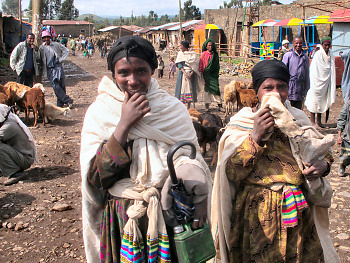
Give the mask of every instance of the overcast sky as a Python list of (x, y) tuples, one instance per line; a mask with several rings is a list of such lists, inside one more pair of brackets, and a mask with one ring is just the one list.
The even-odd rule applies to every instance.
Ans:
[[(178, 11), (179, 0), (74, 0), (74, 5), (79, 11), (80, 15), (89, 13), (101, 16), (117, 16), (130, 17), (133, 11), (133, 16), (148, 15), (150, 10), (152, 10), (160, 16), (166, 14), (171, 15), (175, 15)], [(222, 6), (223, 0), (192, 0), (192, 4), (199, 8), (203, 15), (205, 9), (218, 9), (221, 4)], [(29, 0), (22, 0), (23, 9), (26, 9), (28, 6)], [(292, 0), (282, 0), (279, 2), (286, 3), (290, 3)], [(183, 5), (185, 0), (181, 0)], [(230, 0), (225, 0), (228, 2)]]

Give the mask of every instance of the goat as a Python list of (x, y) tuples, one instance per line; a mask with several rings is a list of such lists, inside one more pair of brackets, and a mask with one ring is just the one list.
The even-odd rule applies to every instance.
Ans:
[[(232, 81), (224, 87), (224, 102), (226, 106), (225, 111), (225, 116), (227, 116), (233, 114), (234, 109), (233, 108), (235, 102), (237, 102), (237, 97), (236, 93), (237, 93), (236, 89), (239, 85), (240, 84), (236, 81), (234, 80)], [(238, 110), (238, 106), (237, 104), (237, 108)]]
[[(17, 97), (16, 101), (21, 98), (23, 98), (23, 97), (26, 92), (27, 91), (31, 89), (31, 88), (32, 87), (26, 86), (26, 85), (11, 81), (6, 83), (5, 86), (16, 93)], [(36, 83), (32, 88), (39, 88), (41, 89), (44, 94), (45, 94), (45, 90), (42, 84), (40, 83)]]
[(38, 117), (39, 115), (43, 120), (43, 125), (45, 125), (45, 117), (44, 113), (45, 107), (45, 101), (44, 94), (40, 88), (31, 88), (25, 92), (23, 98), (19, 99), (16, 103), (20, 108), (25, 109), (25, 121), (27, 125), (29, 123), (29, 119), (30, 109), (33, 109), (34, 118), (34, 122), (33, 126), (36, 126)]
[(3, 92), (0, 91), (0, 104), (3, 104), (8, 105), (8, 100), (7, 95)]
[[(5, 94), (6, 96), (7, 105), (10, 106), (14, 105), (17, 99), (16, 90), (17, 92), (17, 87), (15, 87), (12, 89), (5, 85), (5, 86), (0, 85), (0, 92)], [(4, 100), (4, 96), (2, 94), (2, 96)]]
[(192, 120), (197, 122), (202, 123), (202, 117), (200, 113), (195, 109), (193, 108), (189, 108), (188, 111)]
[(56, 106), (53, 104), (49, 102), (46, 102), (45, 107), (44, 113), (45, 119), (45, 123), (47, 123), (51, 120), (55, 119), (58, 115), (62, 115), (68, 118), (70, 118), (72, 117), (71, 113), (71, 109), (69, 107), (63, 108)]
[(213, 155), (212, 160), (210, 166), (213, 166), (217, 160), (218, 148), (218, 144), (222, 134), (223, 123), (221, 119), (218, 115), (211, 113), (206, 112), (202, 114), (203, 123), (202, 121), (203, 126), (207, 128), (207, 139), (204, 145), (202, 145), (203, 147), (203, 156), (207, 155), (206, 154), (206, 143), (209, 143), (210, 147), (213, 151)]
[(258, 101), (258, 99), (254, 90), (252, 89), (244, 89), (239, 86), (237, 88), (236, 86), (237, 94), (237, 100), (238, 108), (240, 109), (244, 107), (254, 107), (257, 105)]

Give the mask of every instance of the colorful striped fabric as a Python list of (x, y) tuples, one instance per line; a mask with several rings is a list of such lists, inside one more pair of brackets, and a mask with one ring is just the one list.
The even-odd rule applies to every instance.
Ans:
[(290, 185), (285, 186), (284, 190), (282, 194), (282, 218), (283, 226), (287, 228), (288, 227), (293, 227), (297, 225), (298, 223), (298, 216), (304, 209), (308, 207), (308, 205), (302, 192), (299, 186), (297, 186), (289, 184)]
[(145, 262), (145, 251), (144, 244), (142, 240), (142, 239), (138, 241), (133, 241), (134, 237), (131, 233), (124, 232), (122, 242), (121, 244), (120, 257), (121, 262), (128, 263), (140, 263)]
[(171, 257), (169, 241), (168, 235), (166, 234), (159, 233), (157, 238), (151, 240), (149, 235), (147, 235), (147, 245), (148, 259), (148, 263), (158, 262), (159, 263), (166, 263), (171, 262)]
[(186, 101), (184, 102), (188, 101), (192, 101), (193, 97), (192, 99), (192, 94), (190, 93), (186, 93), (184, 94), (180, 94), (180, 101)]

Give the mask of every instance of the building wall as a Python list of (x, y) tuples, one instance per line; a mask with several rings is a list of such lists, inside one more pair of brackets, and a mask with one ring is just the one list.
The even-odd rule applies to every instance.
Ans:
[[(244, 8), (235, 8), (231, 9), (209, 9), (205, 10), (204, 18), (206, 23), (212, 23), (221, 27), (226, 35), (227, 39), (232, 39), (233, 43), (236, 38), (235, 26), (237, 22), (244, 22), (244, 25), (242, 37), (242, 42), (250, 42), (250, 30), (248, 26), (249, 18), (249, 14), (244, 12)], [(252, 22), (254, 23), (259, 20), (270, 19), (280, 20), (294, 17), (302, 19), (303, 17), (303, 8), (295, 4), (291, 4), (289, 5), (261, 6), (259, 9), (259, 19)], [(307, 18), (312, 16), (329, 15), (336, 9), (341, 8), (335, 5), (333, 6), (322, 6), (322, 9), (328, 10), (330, 12), (326, 12), (310, 8), (305, 8), (305, 17)], [(316, 25), (317, 33), (319, 38), (330, 34), (331, 30), (330, 25)], [(272, 30), (268, 30), (266, 37), (271, 42), (273, 39), (278, 40), (278, 29), (276, 29), (274, 37), (273, 36)], [(290, 38), (299, 34), (299, 26), (291, 27)], [(257, 28), (253, 32), (253, 38), (252, 42), (258, 41), (259, 34)], [(303, 0), (298, 0), (296, 3), (302, 4)], [(350, 7), (350, 3), (346, 3), (347, 6)], [(321, 7), (319, 3), (316, 7)]]
[[(89, 25), (83, 24), (85, 25), (57, 25), (53, 26), (58, 36), (59, 33), (61, 37), (64, 34), (67, 38), (70, 34), (73, 37), (79, 37), (80, 34), (82, 34), (87, 37), (92, 36), (93, 34), (93, 24), (92, 26), (91, 24), (89, 29)], [(89, 32), (90, 30), (90, 34)]]

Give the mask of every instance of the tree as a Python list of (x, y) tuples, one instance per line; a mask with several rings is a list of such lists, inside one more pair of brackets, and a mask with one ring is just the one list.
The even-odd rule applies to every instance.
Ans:
[(1, 7), (4, 14), (11, 15), (15, 17), (19, 17), (19, 5), (17, 0), (3, 0), (2, 3)]
[(200, 19), (201, 19), (201, 13), (198, 8), (194, 5), (192, 5), (192, 0), (187, 0), (189, 1), (184, 2), (184, 9), (183, 7), (184, 16), (185, 20)]
[(59, 17), (60, 20), (73, 20), (79, 16), (79, 11), (74, 6), (74, 0), (65, 0), (62, 4), (62, 5)]
[(231, 0), (228, 4), (225, 0), (223, 3), (223, 6), (219, 6), (220, 9), (236, 8), (242, 8), (243, 6), (242, 0)]
[(43, 19), (52, 20), (56, 19), (59, 17), (61, 6), (61, 0), (45, 0), (43, 6)]

